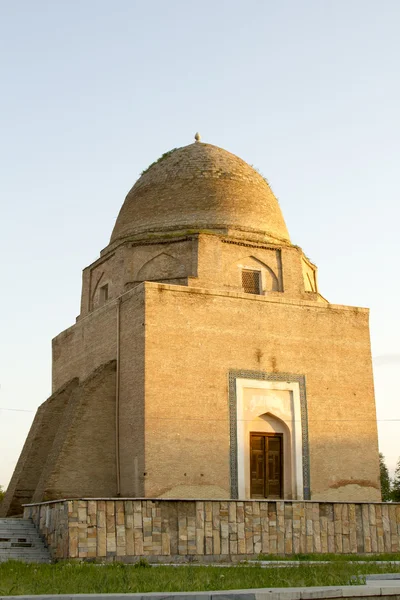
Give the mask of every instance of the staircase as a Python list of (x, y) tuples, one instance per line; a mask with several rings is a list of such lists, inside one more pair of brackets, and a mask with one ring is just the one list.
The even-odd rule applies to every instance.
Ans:
[(50, 563), (51, 559), (50, 554), (34, 525), (32, 521), (23, 519), (13, 518), (0, 519), (0, 563), (10, 560), (15, 560), (32, 563)]

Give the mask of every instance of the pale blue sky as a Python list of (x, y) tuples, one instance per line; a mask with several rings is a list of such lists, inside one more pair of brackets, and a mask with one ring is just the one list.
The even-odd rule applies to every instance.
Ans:
[[(50, 393), (50, 339), (73, 323), (79, 311), (81, 272), (107, 244), (115, 219), (126, 194), (144, 168), (166, 150), (191, 143), (195, 132), (200, 131), (204, 141), (224, 147), (260, 169), (269, 180), (280, 201), (292, 239), (319, 267), (320, 292), (333, 303), (367, 306), (371, 308), (371, 329), (381, 449), (392, 469), (400, 453), (400, 401), (397, 381), (400, 370), (399, 280), (399, 219), (398, 165), (400, 153), (400, 35), (400, 3), (396, 0), (279, 0), (202, 0), (145, 0), (0, 0), (0, 100), (1, 296), (0, 407), (33, 411)], [(35, 413), (0, 410), (0, 484), (6, 486)]]

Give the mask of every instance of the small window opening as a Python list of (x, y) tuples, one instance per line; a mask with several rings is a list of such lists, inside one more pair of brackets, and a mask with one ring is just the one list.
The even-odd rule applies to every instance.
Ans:
[(108, 299), (108, 283), (100, 288), (100, 304), (104, 304)]
[(242, 270), (242, 286), (245, 293), (257, 294), (260, 295), (261, 293), (261, 272), (254, 270)]

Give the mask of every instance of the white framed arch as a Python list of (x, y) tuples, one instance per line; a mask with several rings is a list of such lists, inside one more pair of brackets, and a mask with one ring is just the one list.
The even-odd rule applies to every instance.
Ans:
[(250, 456), (249, 435), (251, 431), (259, 431), (283, 433), (286, 438), (284, 445), (286, 452), (286, 465), (284, 460), (284, 480), (286, 484), (285, 498), (290, 498), (300, 500), (304, 499), (303, 464), (303, 439), (299, 383), (295, 381), (269, 381), (256, 379), (236, 378), (236, 407), (237, 473), (238, 499), (250, 499)]

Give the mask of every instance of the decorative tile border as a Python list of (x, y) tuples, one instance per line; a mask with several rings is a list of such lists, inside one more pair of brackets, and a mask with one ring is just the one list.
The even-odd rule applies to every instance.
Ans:
[(309, 501), (311, 497), (310, 486), (310, 468), (309, 447), (308, 426), (307, 405), (305, 379), (305, 375), (300, 375), (288, 373), (273, 373), (245, 370), (231, 370), (229, 373), (229, 403), (230, 425), (230, 463), (231, 499), (238, 499), (238, 468), (237, 445), (237, 402), (236, 379), (248, 379), (268, 381), (281, 381), (299, 383), (301, 413), (302, 433), (302, 445), (303, 479), (304, 499)]

